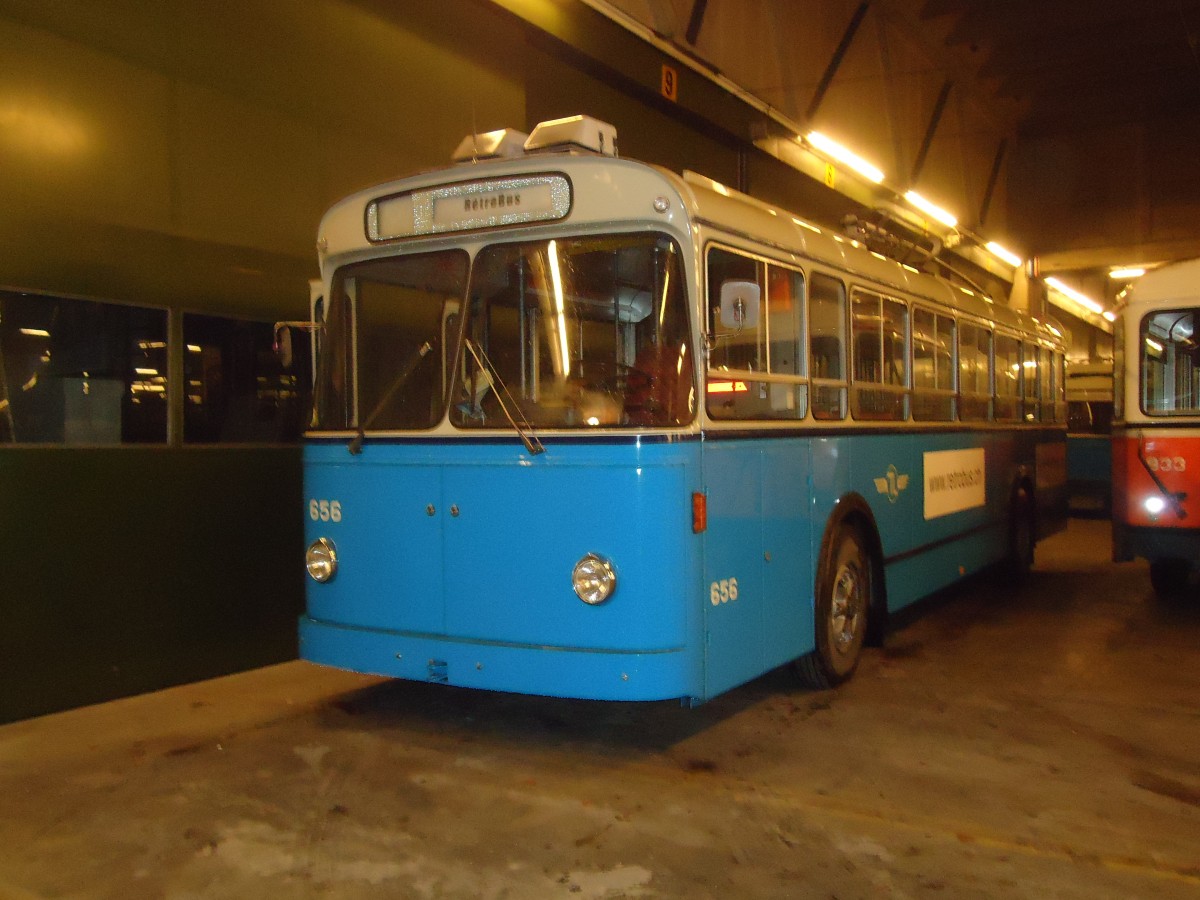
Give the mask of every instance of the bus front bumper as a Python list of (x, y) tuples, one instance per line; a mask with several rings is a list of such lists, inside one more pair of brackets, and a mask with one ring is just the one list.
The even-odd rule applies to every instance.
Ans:
[(499, 643), (434, 635), (378, 631), (336, 625), (301, 616), (300, 623), (300, 659), (351, 671), (418, 681), (489, 690), (568, 698), (631, 701), (677, 699), (698, 700), (698, 689), (688, 679), (688, 655), (683, 647), (640, 651), (613, 650)]

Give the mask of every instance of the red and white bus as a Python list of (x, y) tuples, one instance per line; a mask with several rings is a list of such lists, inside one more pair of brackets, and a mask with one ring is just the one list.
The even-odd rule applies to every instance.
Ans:
[(1113, 462), (1113, 554), (1116, 562), (1144, 558), (1150, 561), (1152, 584), (1162, 597), (1180, 595), (1193, 586), (1200, 567), (1200, 259), (1169, 265), (1146, 274), (1127, 295), (1119, 310), (1115, 339), (1115, 392)]

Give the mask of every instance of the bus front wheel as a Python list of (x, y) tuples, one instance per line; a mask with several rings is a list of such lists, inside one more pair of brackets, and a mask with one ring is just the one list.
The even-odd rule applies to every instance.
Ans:
[(796, 661), (796, 668), (802, 682), (818, 690), (831, 688), (849, 679), (856, 668), (867, 631), (867, 623), (873, 596), (873, 570), (871, 558), (860, 530), (852, 524), (842, 523), (836, 530), (822, 555), (817, 579), (814, 609), (815, 649)]

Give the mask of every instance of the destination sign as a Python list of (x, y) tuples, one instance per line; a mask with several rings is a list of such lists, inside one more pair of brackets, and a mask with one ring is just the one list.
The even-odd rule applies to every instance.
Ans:
[(367, 208), (367, 238), (372, 241), (383, 241), (415, 236), (492, 228), (563, 219), (571, 208), (571, 185), (564, 175), (539, 175), (456, 183), (408, 192), (371, 201)]

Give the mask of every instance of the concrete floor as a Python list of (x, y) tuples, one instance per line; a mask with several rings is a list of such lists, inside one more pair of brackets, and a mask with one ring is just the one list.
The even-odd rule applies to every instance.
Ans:
[(834, 693), (808, 693), (777, 672), (692, 711), (673, 704), (608, 704), (499, 695), (356, 676), (297, 663), (0, 727), (0, 898), (374, 898), (837, 897), (1200, 898), (1200, 602), (1165, 607), (1151, 597), (1146, 566), (1109, 564), (1107, 522), (1075, 520), (1068, 532), (1041, 545), (1033, 580), (1015, 593), (981, 579), (944, 597), (866, 657), (854, 681)]

